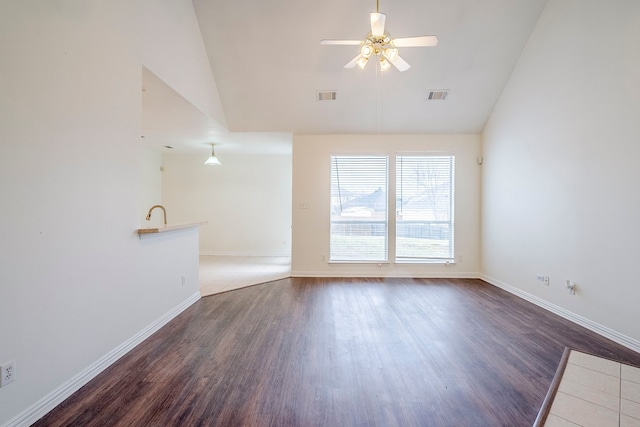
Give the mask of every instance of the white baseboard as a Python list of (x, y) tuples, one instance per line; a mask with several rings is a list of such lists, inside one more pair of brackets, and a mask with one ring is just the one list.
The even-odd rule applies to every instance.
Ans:
[(493, 278), (483, 274), (481, 279), (512, 294), (517, 296), (579, 325), (628, 348), (640, 353), (640, 341), (636, 340), (618, 332), (574, 313), (540, 298)]
[(229, 252), (207, 251), (200, 251), (199, 256), (234, 256), (257, 257), (291, 257), (291, 252)]
[(24, 427), (29, 426), (41, 418), (119, 359), (201, 298), (200, 292), (194, 294), (162, 316), (132, 337), (102, 357), (75, 376), (67, 381), (23, 412), (6, 423), (3, 427)]
[[(194, 303), (200, 299), (200, 294), (196, 293), (158, 319), (134, 336), (107, 354), (40, 400), (29, 408), (6, 423), (3, 427), (26, 427), (37, 421), (132, 349), (154, 333)], [(447, 274), (421, 275), (412, 274), (387, 276), (382, 275), (377, 277), (420, 278), (479, 278), (493, 285), (590, 330), (600, 335), (635, 351), (640, 353), (640, 341), (636, 340), (604, 326), (571, 312), (533, 295), (484, 274), (469, 272), (452, 272)], [(373, 277), (362, 272), (341, 272), (339, 274), (323, 271), (312, 272), (306, 271), (297, 272), (292, 270), (291, 277)]]

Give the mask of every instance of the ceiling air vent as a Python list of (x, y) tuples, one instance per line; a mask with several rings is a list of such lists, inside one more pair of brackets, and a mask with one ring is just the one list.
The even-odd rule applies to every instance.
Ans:
[(316, 101), (334, 101), (336, 100), (337, 92), (335, 91), (317, 91)]
[(427, 101), (438, 100), (446, 100), (448, 96), (449, 90), (429, 90), (427, 96)]

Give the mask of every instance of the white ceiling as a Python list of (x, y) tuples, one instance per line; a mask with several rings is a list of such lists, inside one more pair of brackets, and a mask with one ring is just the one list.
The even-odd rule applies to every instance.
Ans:
[[(358, 46), (320, 46), (320, 39), (362, 39), (369, 30), (369, 12), (375, 11), (375, 0), (327, 0), (320, 2), (305, 0), (193, 0), (201, 31), (229, 126), (229, 131), (245, 133), (264, 132), (311, 134), (358, 133), (477, 133), (481, 132), (544, 6), (544, 0), (380, 0), (380, 12), (387, 14), (386, 28), (394, 38), (436, 34), (439, 38), (439, 46), (430, 48), (400, 48), (400, 54), (412, 67), (402, 74), (395, 69), (378, 76), (371, 62), (364, 70), (343, 68), (358, 52)], [(429, 89), (449, 89), (447, 101), (425, 101)], [(337, 90), (337, 100), (333, 102), (315, 101), (317, 90)]]
[(222, 128), (213, 120), (146, 68), (142, 68), (142, 99), (141, 120), (142, 124), (141, 133), (142, 142), (151, 148), (167, 152), (188, 152), (194, 149), (199, 148), (205, 152), (210, 151), (209, 143), (213, 140), (220, 140), (220, 136), (227, 133), (226, 129)]
[(216, 153), (271, 154), (292, 154), (292, 136), (290, 132), (229, 132), (218, 124), (144, 66), (142, 72), (142, 117), (141, 140), (145, 147), (166, 153), (198, 153), (207, 156), (211, 150), (210, 144), (216, 141)]
[[(221, 127), (147, 69), (143, 69), (142, 120), (143, 145), (167, 153), (209, 153), (211, 141), (216, 141), (216, 153), (291, 154), (292, 134), (392, 134), (481, 133), (484, 126), (547, 0), (380, 0), (380, 11), (387, 15), (386, 28), (394, 38), (436, 34), (440, 40), (436, 48), (400, 48), (400, 54), (412, 67), (403, 74), (394, 68), (384, 73), (378, 72), (372, 60), (364, 70), (342, 68), (360, 52), (358, 46), (323, 46), (318, 43), (323, 39), (362, 39), (370, 29), (369, 12), (375, 11), (375, 0), (327, 0), (320, 2), (305, 0), (192, 0), (228, 124), (228, 130)], [(446, 101), (426, 101), (428, 90), (445, 89), (450, 91)], [(315, 101), (318, 90), (337, 90), (337, 101)]]

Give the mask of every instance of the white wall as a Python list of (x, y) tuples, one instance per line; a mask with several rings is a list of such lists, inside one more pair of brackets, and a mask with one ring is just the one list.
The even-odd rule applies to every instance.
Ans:
[[(162, 203), (162, 153), (148, 148), (141, 148), (140, 161), (140, 180), (141, 184), (140, 193), (140, 210), (139, 216), (145, 218), (150, 208), (155, 205)], [(149, 221), (146, 220), (142, 221), (142, 228), (153, 227), (158, 227), (163, 225), (163, 218), (161, 210), (155, 208)]]
[(291, 208), (292, 164), (291, 155), (223, 154), (217, 151), (216, 154), (223, 164), (219, 166), (208, 166), (203, 164), (207, 156), (170, 154), (163, 155), (163, 201), (170, 216), (169, 222), (184, 222), (207, 221), (208, 225), (201, 227), (200, 252), (207, 255), (291, 255)]
[[(635, 0), (600, 1), (596, 0), (549, 0), (541, 17), (485, 130), (484, 141), (482, 240), (483, 271), (492, 283), (510, 287), (594, 323), (595, 329), (621, 335), (618, 340), (640, 350), (640, 288), (637, 284), (637, 266), (640, 255), (640, 194), (638, 190), (640, 149), (640, 50), (637, 45), (640, 35), (640, 3)], [(577, 295), (570, 296), (563, 286), (567, 278), (577, 283)], [(536, 273), (550, 276), (549, 288), (536, 280)]]
[[(0, 321), (3, 326), (0, 340), (0, 363), (16, 360), (17, 381), (0, 389), (0, 425), (4, 425), (61, 387), (74, 388), (67, 382), (197, 293), (197, 236), (191, 232), (154, 239), (140, 240), (135, 232), (144, 220), (141, 214), (143, 154), (139, 148), (141, 71), (142, 67), (140, 17), (135, 2), (120, 0), (105, 2), (66, 2), (8, 0), (0, 5), (0, 172)], [(184, 287), (181, 283), (182, 274), (188, 279)]]
[(199, 26), (191, 0), (142, 0), (143, 58), (143, 65), (151, 71), (177, 92), (225, 129), (227, 125), (225, 114), (219, 96), (216, 83), (213, 76)]
[[(298, 135), (293, 138), (293, 229), (292, 274), (296, 276), (348, 276), (399, 277), (477, 277), (479, 273), (480, 166), (476, 163), (480, 152), (480, 135)], [(386, 264), (379, 267), (374, 264), (328, 264), (322, 257), (328, 260), (330, 215), (330, 154), (377, 153), (393, 156), (397, 151), (414, 152), (446, 152), (456, 155), (455, 212), (455, 242), (456, 264), (448, 266), (441, 264)], [(391, 199), (395, 198), (395, 188), (391, 185), (389, 189)], [(306, 205), (304, 209), (299, 208), (301, 204)]]

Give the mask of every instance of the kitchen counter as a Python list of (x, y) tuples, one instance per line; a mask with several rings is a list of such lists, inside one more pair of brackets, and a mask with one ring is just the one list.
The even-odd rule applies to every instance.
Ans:
[(179, 224), (171, 224), (165, 225), (161, 227), (149, 228), (141, 228), (137, 230), (138, 235), (149, 234), (163, 233), (166, 232), (180, 230), (189, 228), (198, 227), (202, 225), (206, 225), (209, 223), (205, 221), (206, 222), (198, 222)]

